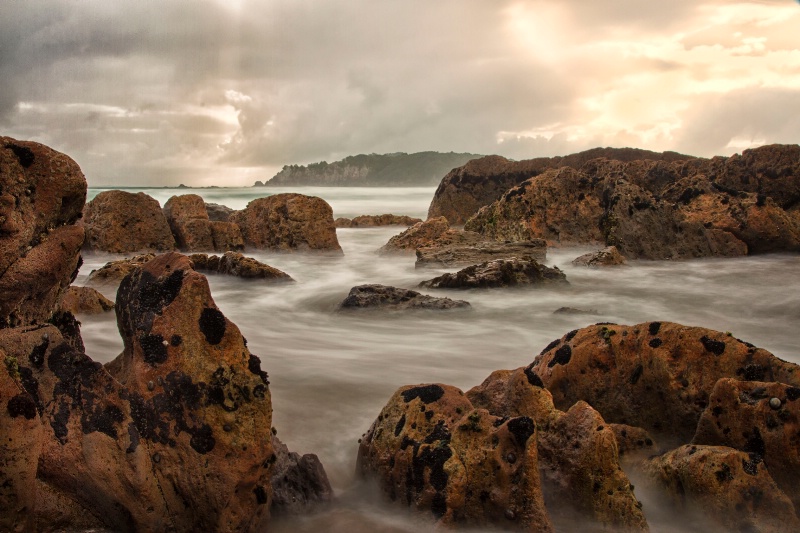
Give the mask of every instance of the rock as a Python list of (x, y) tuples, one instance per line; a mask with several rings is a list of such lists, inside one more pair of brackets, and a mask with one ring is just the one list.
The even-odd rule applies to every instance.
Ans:
[(204, 254), (193, 254), (189, 256), (196, 270), (230, 275), (250, 279), (263, 279), (279, 281), (294, 281), (289, 275), (277, 269), (236, 252), (226, 252), (222, 257)]
[(444, 216), (454, 225), (462, 225), (481, 208), (497, 200), (509, 189), (548, 170), (563, 167), (579, 168), (591, 160), (601, 158), (627, 162), (647, 159), (657, 161), (686, 161), (694, 158), (672, 152), (659, 153), (629, 148), (597, 148), (563, 157), (543, 158), (520, 161), (511, 161), (499, 156), (489, 156), (473, 160), (463, 166), (453, 170), (443, 178), (435, 193), (428, 212), (428, 218)]
[(245, 249), (244, 240), (240, 228), (237, 224), (232, 222), (216, 221), (211, 220), (211, 233), (213, 244), (213, 249), (218, 252), (233, 251), (240, 251)]
[(77, 164), (67, 156), (40, 144), (0, 137), (0, 295), (0, 328), (44, 322), (48, 319), (76, 274), (80, 261), (79, 252), (84, 240), (84, 228), (75, 224), (80, 217), (86, 195), (86, 181)]
[(246, 208), (233, 214), (231, 220), (239, 225), (246, 246), (261, 249), (289, 252), (294, 251), (343, 253), (336, 237), (336, 231), (330, 205), (320, 198), (299, 194), (285, 193), (257, 199), (250, 202)]
[(745, 150), (728, 158), (715, 158), (711, 174), (717, 184), (728, 189), (755, 193), (760, 196), (772, 198), (776, 205), (786, 210), (800, 201), (800, 145), (783, 145), (773, 144)]
[(206, 210), (209, 220), (213, 221), (228, 222), (230, 221), (230, 216), (235, 212), (233, 209), (226, 206), (214, 203), (206, 203), (205, 206)]
[(273, 435), (272, 444), (276, 459), (273, 469), (271, 481), (273, 497), (271, 510), (274, 515), (283, 514), (291, 514), (298, 515), (308, 512), (309, 508), (316, 505), (330, 502), (333, 496), (333, 492), (324, 469), (317, 456), (313, 454), (300, 455), (289, 451), (286, 445)]
[(350, 219), (342, 217), (335, 220), (335, 224), (337, 228), (357, 228), (393, 225), (412, 226), (423, 221), (420, 219), (402, 215), (384, 214), (382, 215), (363, 215)]
[(203, 199), (197, 194), (185, 194), (169, 198), (162, 209), (174, 237), (178, 248), (184, 251), (207, 251), (215, 249), (212, 237), (210, 222)]
[[(450, 229), (448, 221), (443, 217), (431, 218), (423, 222), (418, 223), (390, 239), (387, 244), (382, 247), (378, 252), (383, 254), (390, 253), (412, 253), (415, 249), (432, 243)], [(483, 240), (478, 236), (476, 235), (476, 240)]]
[(617, 444), (620, 460), (628, 463), (638, 461), (653, 456), (659, 449), (657, 444), (648, 432), (642, 428), (620, 424), (608, 424), (615, 436)]
[(138, 267), (146, 263), (157, 256), (154, 254), (150, 253), (134, 256), (129, 258), (108, 262), (101, 268), (91, 271), (85, 283), (85, 287), (90, 287), (96, 289), (105, 295), (115, 297), (117, 290), (122, 279)]
[(449, 289), (487, 288), (526, 286), (535, 286), (557, 284), (568, 284), (565, 274), (556, 267), (551, 268), (541, 264), (529, 257), (515, 258), (499, 259), (468, 267), (454, 273), (446, 273), (433, 279), (421, 282), (418, 286), (426, 288)]
[(452, 300), (448, 298), (439, 298), (421, 294), (416, 291), (375, 284), (353, 287), (346, 298), (342, 301), (339, 307), (340, 310), (370, 309), (377, 310), (407, 310), (411, 309), (420, 310), (435, 310), (466, 309), (471, 307), (468, 302), (460, 300)]
[(442, 245), (437, 241), (416, 249), (416, 258), (415, 268), (444, 268), (468, 266), (498, 259), (509, 259), (513, 257), (519, 257), (528, 256), (539, 262), (545, 262), (547, 249), (545, 240), (538, 239), (529, 241), (513, 242), (481, 241), (474, 243), (459, 243)]
[(791, 501), (778, 487), (763, 464), (752, 464), (747, 454), (727, 447), (685, 445), (649, 462), (647, 470), (654, 484), (664, 489), (680, 514), (687, 511), (700, 512), (728, 531), (743, 531), (779, 533), (798, 530), (800, 524)]
[(592, 407), (584, 402), (578, 402), (565, 413), (555, 409), (551, 393), (542, 387), (541, 381), (530, 366), (512, 370), (495, 371), (480, 385), (468, 391), (467, 396), (474, 407), (487, 409), (492, 415), (506, 417), (528, 417), (535, 421), (537, 429), (539, 463), (546, 506), (551, 516), (567, 521), (574, 520), (576, 513), (584, 528), (586, 520), (616, 530), (647, 530), (647, 523), (629, 480), (620, 466), (615, 432)]
[(769, 352), (717, 331), (665, 322), (652, 322), (632, 326), (600, 324), (573, 331), (549, 344), (533, 362), (532, 369), (551, 393), (556, 407), (563, 410), (580, 401), (587, 402), (600, 412), (607, 422), (625, 424), (644, 428), (665, 445), (684, 444), (691, 440), (701, 415), (708, 405), (712, 388), (719, 378), (730, 377), (753, 381), (778, 381), (795, 385), (800, 384), (800, 367), (777, 358)]
[(135, 194), (124, 191), (113, 190), (100, 193), (86, 205), (84, 216), (86, 235), (85, 247), (89, 249), (114, 253), (125, 253), (143, 251), (170, 251), (175, 249), (175, 242), (168, 223), (158, 202), (153, 198), (141, 192)]
[(392, 397), (361, 441), (356, 469), (363, 476), (375, 476), (385, 494), (392, 500), (397, 500), (427, 513), (439, 523), (447, 525), (482, 526), (495, 524), (511, 529), (529, 531), (552, 531), (540, 489), (535, 424), (529, 417), (499, 418), (482, 409), (475, 409), (460, 390), (447, 385), (429, 384), (400, 388)]
[(572, 307), (568, 307), (564, 306), (566, 307), (561, 307), (555, 310), (553, 314), (581, 315), (599, 315), (598, 311), (595, 309), (584, 310), (582, 309)]
[(580, 256), (572, 261), (572, 265), (579, 266), (595, 267), (602, 266), (611, 266), (622, 265), (626, 263), (625, 259), (615, 246), (610, 246), (596, 252), (587, 253)]
[(800, 450), (797, 445), (797, 439), (800, 432), (800, 388), (783, 383), (754, 381), (747, 382), (734, 379), (719, 379), (711, 392), (707, 409), (702, 413), (692, 443), (697, 444), (727, 446), (749, 454), (746, 470), (752, 472), (763, 463), (777, 484), (792, 500), (796, 509), (800, 504)]
[(59, 308), (64, 311), (67, 311), (74, 315), (81, 314), (100, 314), (114, 309), (114, 302), (108, 299), (95, 289), (88, 287), (82, 287), (70, 286), (61, 301)]

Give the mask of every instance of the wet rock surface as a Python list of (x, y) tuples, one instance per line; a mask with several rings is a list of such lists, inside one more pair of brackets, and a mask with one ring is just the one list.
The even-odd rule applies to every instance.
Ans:
[(148, 253), (109, 262), (100, 268), (95, 270), (91, 271), (84, 286), (93, 288), (110, 297), (115, 297), (118, 288), (123, 278), (142, 265), (156, 257), (156, 254)]
[(469, 309), (471, 305), (466, 301), (428, 296), (412, 290), (374, 284), (353, 287), (346, 298), (342, 301), (339, 307), (339, 311), (364, 310), (393, 310), (397, 311), (412, 310), (436, 310)]
[(613, 266), (626, 264), (626, 260), (615, 246), (610, 246), (596, 252), (591, 252), (580, 256), (573, 260), (572, 264), (576, 266), (598, 267), (607, 266)]
[(391, 225), (412, 226), (423, 221), (419, 218), (415, 218), (404, 215), (383, 214), (381, 215), (362, 215), (350, 219), (342, 217), (336, 219), (335, 224), (337, 228), (355, 228), (374, 227)]
[(515, 257), (530, 257), (539, 262), (545, 262), (547, 249), (545, 241), (541, 240), (514, 242), (483, 241), (478, 242), (444, 244), (434, 243), (416, 248), (416, 268), (443, 268), (468, 266), (499, 259), (509, 259)]
[(289, 275), (282, 271), (237, 252), (227, 252), (221, 256), (202, 254), (193, 254), (189, 256), (196, 270), (204, 271), (235, 276), (247, 279), (259, 279), (279, 281), (294, 281)]
[(108, 299), (95, 289), (88, 287), (82, 287), (70, 286), (59, 304), (59, 309), (66, 311), (74, 315), (81, 314), (100, 314), (114, 309), (114, 302)]
[(551, 268), (541, 264), (529, 257), (518, 258), (514, 257), (507, 259), (498, 259), (465, 268), (455, 273), (447, 273), (432, 279), (420, 283), (418, 287), (442, 289), (495, 288), (568, 284), (565, 274), (556, 267)]
[(342, 251), (337, 239), (332, 210), (329, 204), (320, 198), (300, 194), (286, 193), (257, 199), (250, 202), (244, 210), (236, 212), (230, 217), (230, 221), (239, 225), (246, 247), (286, 252), (298, 251), (331, 253), (340, 255)]
[(72, 159), (41, 144), (0, 137), (0, 296), (0, 327), (23, 325), (46, 321), (72, 281), (80, 263), (79, 252), (84, 240), (84, 229), (76, 223), (81, 215), (86, 196), (86, 183), (80, 168)]
[(313, 454), (300, 455), (289, 450), (277, 437), (273, 435), (272, 444), (276, 459), (272, 472), (271, 482), (272, 490), (272, 511), (273, 515), (288, 514), (299, 515), (305, 513), (319, 505), (329, 503), (333, 497), (333, 492), (325, 471), (317, 456)]
[[(430, 245), (448, 231), (452, 233), (448, 221), (443, 217), (436, 217), (416, 224), (399, 234), (392, 237), (384, 246), (380, 248), (379, 253), (386, 254), (400, 254), (404, 253), (409, 254), (418, 248), (423, 246)], [(476, 241), (481, 240), (480, 236), (475, 233), (474, 238)]]
[(85, 245), (86, 249), (116, 253), (124, 253), (146, 251), (170, 251), (175, 249), (175, 241), (166, 218), (157, 200), (141, 192), (135, 194), (119, 190), (103, 191), (85, 205), (84, 220), (86, 232), (86, 240)]
[[(178, 248), (183, 251), (218, 251), (241, 250), (245, 247), (239, 226), (229, 221), (229, 212), (225, 220), (211, 220), (207, 210), (207, 205), (199, 195), (189, 194), (171, 197), (165, 204), (163, 211), (174, 237)], [(219, 212), (225, 213), (222, 208), (232, 211), (224, 206), (216, 206)], [(216, 215), (224, 219), (227, 215)]]

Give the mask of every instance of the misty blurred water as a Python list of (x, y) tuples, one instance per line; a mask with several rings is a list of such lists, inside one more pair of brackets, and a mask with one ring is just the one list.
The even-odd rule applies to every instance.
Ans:
[[(298, 283), (275, 285), (218, 275), (209, 276), (213, 298), (226, 316), (237, 324), (270, 377), (276, 429), (280, 438), (295, 452), (318, 454), (338, 495), (335, 504), (319, 513), (276, 521), (272, 531), (415, 532), (434, 530), (426, 517), (409, 514), (405, 506), (389, 504), (354, 476), (357, 442), (395, 390), (402, 385), (436, 381), (467, 389), (482, 382), (493, 370), (526, 366), (549, 342), (571, 330), (598, 322), (637, 323), (654, 320), (671, 321), (725, 331), (800, 364), (797, 336), (800, 319), (800, 255), (777, 255), (749, 258), (659, 262), (643, 261), (608, 270), (572, 267), (570, 261), (588, 249), (549, 249), (547, 264), (565, 270), (570, 286), (524, 290), (422, 291), (429, 294), (469, 300), (472, 311), (404, 314), (336, 314), (336, 306), (355, 284), (378, 283), (409, 288), (444, 271), (414, 269), (414, 257), (381, 257), (374, 252), (403, 227), (366, 229), (340, 229), (337, 233), (345, 255), (340, 258), (248, 252), (252, 257), (288, 272)], [(335, 217), (388, 213), (424, 217), (434, 189), (297, 188), (293, 191), (322, 196), (332, 205)], [(87, 353), (98, 361), (110, 361), (122, 350), (113, 313), (100, 317), (80, 317)], [(254, 198), (279, 191), (251, 189), (145, 189), (163, 204), (172, 194), (197, 193), (209, 201), (240, 209)], [(653, 532), (708, 531), (707, 524), (662, 511), (658, 502), (640, 494)], [(76, 283), (81, 284), (91, 270), (116, 257), (105, 255), (88, 255)], [(561, 306), (598, 310), (596, 316), (552, 314)]]

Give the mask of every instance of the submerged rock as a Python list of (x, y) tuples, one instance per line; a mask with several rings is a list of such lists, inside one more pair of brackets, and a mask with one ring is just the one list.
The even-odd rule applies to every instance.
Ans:
[(88, 287), (82, 287), (70, 286), (59, 304), (59, 308), (74, 315), (81, 314), (100, 314), (114, 309), (114, 302), (108, 299), (95, 289)]
[(549, 284), (568, 284), (565, 274), (556, 267), (551, 268), (541, 264), (531, 258), (515, 258), (499, 259), (468, 267), (455, 273), (447, 273), (430, 280), (421, 282), (419, 287), (445, 289), (490, 288), (522, 286), (535, 286)]
[(383, 214), (381, 215), (363, 215), (350, 219), (342, 217), (336, 219), (335, 224), (337, 228), (360, 228), (393, 225), (412, 226), (423, 221), (419, 218), (415, 218), (404, 215)]
[(288, 252), (296, 251), (309, 252), (327, 252), (341, 255), (342, 251), (336, 236), (336, 230), (330, 205), (320, 198), (290, 193), (285, 193), (257, 199), (250, 202), (244, 210), (234, 213), (229, 220), (238, 224), (241, 229), (245, 245), (252, 248)]
[(369, 309), (392, 310), (408, 310), (413, 309), (420, 310), (424, 309), (429, 310), (465, 309), (471, 307), (469, 303), (465, 301), (434, 297), (411, 290), (376, 284), (370, 284), (353, 287), (346, 298), (342, 301), (339, 307), (340, 310)]
[(615, 246), (610, 246), (601, 250), (581, 255), (572, 261), (573, 265), (578, 266), (597, 267), (622, 265), (626, 263), (626, 260)]
[(146, 251), (170, 251), (175, 249), (175, 241), (166, 218), (157, 200), (141, 192), (135, 194), (119, 190), (103, 191), (85, 205), (84, 222), (86, 230), (86, 241), (84, 246), (88, 249), (116, 253), (124, 253)]
[(84, 228), (75, 224), (81, 216), (87, 188), (85, 179), (77, 164), (67, 156), (38, 143), (21, 141), (6, 137), (0, 137), (0, 327), (18, 326), (47, 321), (75, 276), (80, 263), (80, 249), (84, 240)]
[(557, 309), (552, 314), (578, 315), (599, 315), (599, 312), (595, 309), (583, 309), (565, 306)]
[(515, 257), (530, 257), (539, 262), (545, 262), (547, 249), (545, 241), (539, 240), (516, 242), (499, 242), (482, 240), (478, 242), (458, 243), (442, 245), (436, 242), (417, 248), (415, 268), (444, 268), (474, 265), (498, 259), (509, 259)]
[(227, 252), (222, 256), (199, 254), (193, 254), (189, 256), (196, 270), (225, 274), (248, 279), (262, 279), (280, 281), (294, 281), (289, 275), (278, 269), (236, 252)]

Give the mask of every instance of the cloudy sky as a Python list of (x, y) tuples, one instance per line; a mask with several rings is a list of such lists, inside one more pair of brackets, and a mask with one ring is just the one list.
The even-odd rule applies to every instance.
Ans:
[(42, 142), (69, 154), (81, 165), (91, 185), (248, 185), (269, 178), (285, 164), (333, 161), (352, 154), (431, 150), (499, 154), (516, 159), (570, 153), (597, 146), (631, 146), (706, 156), (730, 154), (765, 143), (800, 143), (800, 4), (793, 0), (675, 0), (660, 3), (637, 0), (111, 0), (31, 0), (0, 2), (0, 134)]

